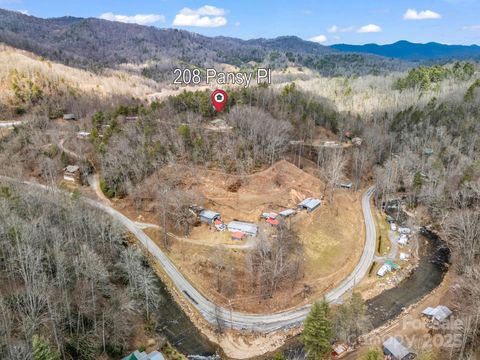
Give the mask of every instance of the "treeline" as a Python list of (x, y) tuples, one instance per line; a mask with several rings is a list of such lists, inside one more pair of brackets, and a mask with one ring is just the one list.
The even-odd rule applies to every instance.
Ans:
[(23, 185), (14, 185), (4, 182), (0, 186), (0, 295), (0, 358), (24, 360), (35, 359), (64, 359), (87, 360), (103, 357), (117, 359), (128, 349), (139, 328), (144, 328), (147, 334), (156, 335), (155, 327), (158, 322), (154, 310), (161, 300), (158, 291), (159, 283), (140, 251), (128, 246), (124, 232), (105, 215), (85, 206), (81, 201), (59, 193), (48, 193)]
[(471, 79), (475, 72), (475, 64), (467, 62), (464, 63), (456, 62), (452, 67), (437, 65), (429, 67), (423, 66), (411, 69), (406, 76), (398, 79), (394, 85), (394, 89), (401, 90), (412, 88), (419, 88), (423, 90), (428, 90), (433, 85), (439, 84), (443, 80), (449, 77), (453, 77), (458, 80), (465, 81)]

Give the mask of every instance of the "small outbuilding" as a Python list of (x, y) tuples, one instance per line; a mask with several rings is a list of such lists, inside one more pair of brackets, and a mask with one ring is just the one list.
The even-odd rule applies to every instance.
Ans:
[(351, 189), (353, 185), (351, 181), (345, 181), (343, 182), (339, 182), (337, 185), (338, 187), (347, 189)]
[(296, 211), (292, 209), (288, 209), (284, 210), (280, 212), (279, 211), (279, 216), (286, 218), (288, 217), (296, 214)]
[(385, 355), (389, 357), (389, 359), (394, 360), (411, 360), (416, 358), (416, 354), (414, 352), (401, 342), (400, 338), (394, 337), (389, 337), (383, 344), (383, 351)]
[(163, 354), (158, 351), (154, 351), (148, 354), (145, 352), (141, 352), (137, 350), (131, 354), (121, 359), (124, 360), (165, 360)]
[(68, 165), (64, 170), (64, 174), (63, 176), (64, 180), (74, 182), (80, 179), (80, 170), (79, 166), (75, 165)]
[(256, 236), (257, 234), (258, 228), (256, 224), (238, 221), (231, 221), (231, 222), (227, 224), (227, 229), (231, 232), (242, 232), (248, 235), (252, 236)]
[(75, 114), (72, 113), (68, 113), (63, 115), (63, 120), (71, 121), (75, 121), (76, 119), (76, 118)]
[(208, 224), (212, 224), (218, 219), (221, 217), (220, 213), (205, 209), (205, 210), (200, 211), (199, 216), (200, 221)]
[(298, 206), (300, 209), (304, 209), (310, 212), (314, 210), (321, 205), (321, 200), (314, 198), (308, 198), (299, 203)]
[(428, 307), (422, 311), (422, 314), (430, 318), (439, 322), (444, 322), (452, 313), (452, 311), (447, 307), (442, 305), (438, 305), (436, 308)]

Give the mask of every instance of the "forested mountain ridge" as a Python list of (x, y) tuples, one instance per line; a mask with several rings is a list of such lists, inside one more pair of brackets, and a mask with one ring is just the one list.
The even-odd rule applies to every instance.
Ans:
[(368, 54), (373, 54), (386, 57), (414, 61), (433, 61), (457, 59), (480, 59), (480, 46), (476, 45), (464, 46), (466, 45), (450, 45), (431, 42), (423, 44), (419, 43), (413, 43), (403, 40), (390, 44), (382, 45), (374, 44), (356, 45), (340, 44), (332, 45), (331, 48), (341, 51)]
[[(171, 69), (172, 64), (204, 66), (224, 63), (239, 66), (248, 66), (248, 63), (253, 62), (278, 68), (291, 64), (306, 66), (327, 75), (338, 75), (352, 73), (360, 74), (397, 69), (404, 66), (399, 62), (370, 55), (345, 54), (328, 47), (292, 36), (264, 39), (244, 40), (227, 37), (208, 37), (182, 30), (167, 29), (108, 21), (94, 18), (86, 18), (66, 17), (50, 19), (43, 19), (14, 12), (0, 9), (0, 41), (12, 46), (33, 52), (46, 58), (72, 66), (87, 68), (112, 67), (122, 64), (149, 64), (157, 74)], [(144, 73), (151, 76), (152, 70)]]

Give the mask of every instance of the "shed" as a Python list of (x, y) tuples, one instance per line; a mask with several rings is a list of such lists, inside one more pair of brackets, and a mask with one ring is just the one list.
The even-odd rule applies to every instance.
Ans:
[(131, 354), (121, 359), (124, 360), (165, 360), (163, 354), (157, 351), (154, 351), (148, 354), (145, 352), (141, 352), (137, 350)]
[(209, 210), (202, 210), (199, 214), (199, 218), (201, 222), (207, 223), (210, 224), (214, 223), (215, 220), (221, 217), (220, 213)]
[(63, 120), (67, 120), (71, 121), (76, 120), (76, 116), (72, 113), (68, 113), (63, 115)]
[(285, 218), (293, 215), (296, 214), (296, 211), (292, 209), (287, 209), (285, 210), (284, 210), (280, 212), (279, 211), (279, 216), (283, 217)]
[(248, 235), (255, 236), (257, 235), (257, 232), (258, 228), (256, 224), (238, 221), (231, 221), (231, 222), (227, 224), (227, 229), (232, 232), (242, 232)]
[(416, 358), (416, 354), (402, 343), (400, 339), (396, 337), (389, 337), (383, 344), (383, 351), (385, 355), (390, 356), (392, 360), (410, 360)]
[(341, 358), (347, 355), (352, 350), (346, 343), (340, 342), (335, 342), (332, 346), (332, 350), (331, 354), (332, 358), (337, 359)]
[(262, 213), (261, 217), (265, 219), (271, 218), (272, 219), (276, 219), (278, 215), (277, 213), (271, 212), (270, 213), (264, 212), (266, 213)]
[(79, 166), (75, 165), (68, 165), (64, 170), (64, 177), (63, 175), (64, 180), (69, 181), (75, 182), (79, 177)]
[(436, 308), (428, 307), (422, 311), (422, 314), (426, 316), (436, 320), (440, 322), (444, 322), (452, 313), (452, 311), (447, 307), (442, 305), (438, 305)]
[(337, 186), (342, 188), (351, 189), (353, 185), (351, 181), (343, 181), (345, 182), (341, 182), (337, 184)]
[(310, 212), (316, 209), (321, 204), (321, 200), (313, 198), (307, 198), (300, 203), (299, 202), (298, 207), (302, 209), (306, 209), (309, 213)]

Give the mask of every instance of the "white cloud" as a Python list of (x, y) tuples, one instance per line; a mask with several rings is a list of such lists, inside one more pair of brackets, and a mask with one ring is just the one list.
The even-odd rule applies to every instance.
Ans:
[(226, 13), (224, 9), (215, 7), (215, 6), (206, 5), (197, 9), (183, 8), (175, 17), (173, 23), (174, 26), (186, 26), (209, 27), (218, 27), (227, 25), (227, 20), (224, 13)]
[(24, 15), (29, 15), (29, 11), (27, 10), (18, 10), (18, 12)]
[(441, 15), (440, 14), (430, 10), (418, 11), (415, 9), (408, 9), (403, 16), (404, 21), (405, 20), (417, 20), (436, 19), (440, 19)]
[(133, 23), (137, 24), (144, 25), (160, 22), (165, 22), (165, 16), (160, 14), (139, 14), (131, 16), (114, 14), (109, 12), (102, 14), (98, 18), (111, 21), (116, 21), (126, 23)]
[(381, 32), (382, 30), (380, 26), (373, 24), (369, 24), (367, 25), (362, 26), (356, 31), (359, 33), (374, 33)]
[(336, 25), (332, 25), (327, 31), (330, 33), (342, 33), (351, 32), (355, 30), (355, 28), (354, 26), (344, 27), (340, 27)]
[(242, 24), (238, 21), (237, 22), (236, 21), (234, 25), (236, 26), (234, 27), (238, 27)]
[(327, 41), (327, 37), (324, 35), (319, 35), (315, 36), (309, 39), (309, 41), (315, 42), (318, 43), (323, 43)]
[(464, 26), (463, 25), (462, 30), (471, 31), (480, 31), (480, 25), (470, 25), (468, 26)]

